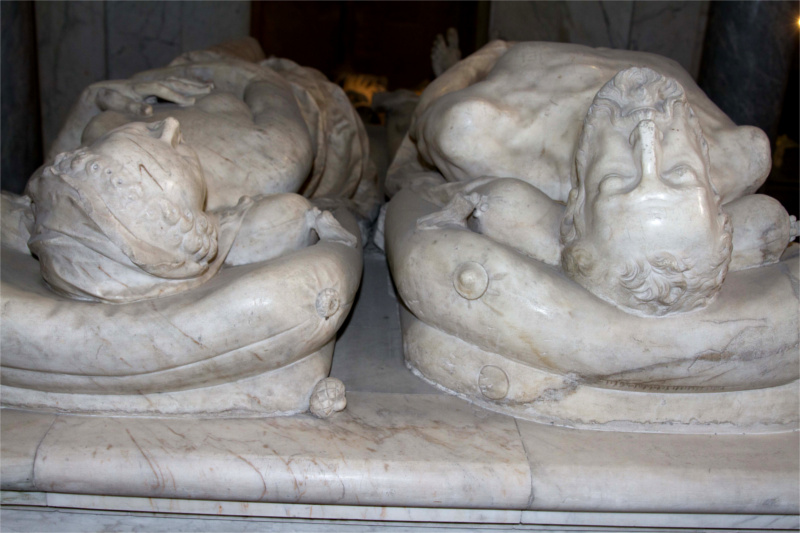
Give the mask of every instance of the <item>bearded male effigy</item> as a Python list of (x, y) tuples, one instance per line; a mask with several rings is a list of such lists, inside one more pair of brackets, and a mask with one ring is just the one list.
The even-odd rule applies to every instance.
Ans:
[(797, 425), (798, 339), (797, 246), (786, 247), (798, 236), (797, 221), (774, 199), (754, 193), (767, 177), (771, 162), (768, 137), (756, 127), (737, 126), (716, 107), (677, 63), (654, 54), (552, 43), (508, 43), (497, 40), (450, 68), (424, 91), (410, 128), (388, 173), (387, 188), (393, 195), (385, 221), (387, 255), (405, 308), (403, 326), (407, 364), (424, 378), (491, 409), (536, 420), (578, 427), (703, 432), (735, 427), (735, 431), (783, 430)]

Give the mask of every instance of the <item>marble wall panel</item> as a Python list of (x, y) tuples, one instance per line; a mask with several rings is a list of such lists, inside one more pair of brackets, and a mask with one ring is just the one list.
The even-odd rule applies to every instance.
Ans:
[(42, 116), (42, 132), (45, 155), (73, 104), (83, 88), (92, 83), (106, 78), (106, 49), (105, 2), (36, 2), (36, 10), (39, 74)]
[(70, 108), (85, 87), (98, 80), (126, 78), (137, 72), (164, 65), (183, 52), (200, 49), (249, 34), (250, 1), (166, 2), (120, 2), (36, 2), (36, 12), (42, 109), (43, 137), (46, 152), (64, 121)]
[(109, 79), (120, 79), (129, 77), (137, 72), (164, 65), (181, 53), (181, 2), (107, 2), (106, 6), (107, 14), (107, 37), (106, 54), (107, 74)]
[(178, 2), (181, 7), (181, 46), (183, 51), (203, 49), (225, 41), (249, 35), (250, 27), (250, 1), (205, 1), (203, 2)]
[(557, 1), (553, 2), (491, 2), (489, 39), (519, 40), (517, 41), (532, 40), (570, 42), (592, 46), (603, 46), (617, 48), (626, 48), (628, 41), (633, 2), (612, 2), (602, 1), (572, 2)]
[(56, 419), (56, 415), (44, 413), (35, 413), (3, 409), (0, 418), (1, 425), (0, 430), (0, 474), (1, 486), (4, 491), (25, 490), (34, 490), (34, 462), (38, 446)]
[(798, 2), (754, 2), (741, 1), (717, 3), (710, 7), (706, 47), (700, 86), (716, 104), (738, 124), (756, 125), (768, 134), (772, 142), (776, 140), (792, 60), (796, 61), (798, 33), (797, 28)]
[(667, 56), (679, 62), (697, 79), (699, 72), (705, 30), (708, 18), (709, 4), (705, 2), (655, 1), (651, 2), (634, 2), (634, 6), (628, 48), (632, 50), (640, 50)]
[(576, 43), (596, 47), (606, 47), (647, 51), (667, 56), (681, 63), (694, 77), (698, 75), (708, 10), (708, 1), (672, 1), (646, 2), (626, 0), (617, 2), (601, 1), (571, 2), (567, 1), (537, 2), (492, 2), (489, 26), (490, 39), (530, 41), (538, 40)]

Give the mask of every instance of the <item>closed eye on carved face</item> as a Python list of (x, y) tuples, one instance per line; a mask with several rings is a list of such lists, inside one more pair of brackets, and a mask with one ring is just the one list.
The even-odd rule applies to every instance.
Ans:
[(715, 239), (721, 229), (717, 220), (718, 210), (717, 200), (710, 184), (698, 132), (683, 112), (677, 112), (672, 117), (656, 116), (636, 121), (633, 117), (596, 122), (590, 142), (589, 155), (585, 171), (585, 206), (582, 213), (586, 237), (609, 254), (649, 253), (664, 249), (670, 252), (700, 250)]
[(703, 186), (698, 175), (698, 172), (690, 166), (685, 164), (679, 164), (671, 169), (661, 173), (661, 179), (673, 186), (678, 187), (689, 187), (694, 186), (699, 187)]
[(604, 176), (600, 182), (599, 188), (599, 192), (604, 195), (623, 194), (631, 191), (637, 185), (637, 178), (634, 172), (623, 173), (621, 170), (620, 172), (613, 172)]

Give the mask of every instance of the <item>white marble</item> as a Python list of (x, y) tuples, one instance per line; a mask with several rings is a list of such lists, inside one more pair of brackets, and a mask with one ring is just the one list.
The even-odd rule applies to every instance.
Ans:
[(652, 54), (542, 42), (516, 43), (493, 42), (448, 70), (423, 92), (410, 130), (390, 168), (386, 190), (395, 195), (387, 210), (385, 228), (387, 254), (402, 302), (419, 321), (403, 323), (407, 362), (426, 379), (493, 409), (534, 420), (611, 430), (638, 426), (641, 431), (693, 432), (784, 431), (798, 428), (798, 247), (786, 248), (798, 235), (798, 224), (777, 201), (754, 193), (771, 168), (767, 136), (758, 128), (735, 125), (676, 63)]
[[(143, 512), (316, 519), (615, 526), (761, 528), (791, 527), (797, 521), (800, 444), (798, 433), (767, 435), (669, 435), (571, 430), (511, 419), (476, 409), (447, 396), (351, 393), (349, 409), (324, 421), (306, 416), (273, 419), (179, 420), (60, 416), (45, 438), (11, 431), (15, 425), (3, 410), (3, 450), (36, 451), (34, 489), (47, 493), (4, 492), (2, 504)], [(25, 477), (19, 468), (2, 478), (4, 491), (19, 485), (13, 476)], [(17, 422), (36, 414), (18, 413)]]
[[(796, 432), (767, 435), (677, 435), (582, 431), (518, 421), (519, 429), (531, 465), (533, 493), (530, 509), (544, 511), (566, 511), (624, 513), (661, 513), (665, 512), (738, 514), (791, 515), (797, 513), (800, 500), (800, 435)], [(632, 518), (614, 525), (674, 525), (667, 523), (657, 524)], [(685, 527), (712, 527), (707, 521)]]
[[(307, 410), (326, 415), (343, 408), (346, 402), (339, 381), (322, 391), (314, 386), (329, 373), (333, 339), (350, 310), (361, 276), (359, 228), (348, 208), (368, 214), (376, 201), (364, 128), (341, 89), (312, 70), (275, 57), (267, 61), (255, 40), (247, 39), (180, 56), (165, 68), (143, 72), (129, 79), (98, 82), (87, 87), (69, 115), (44, 166), (33, 176), (23, 197), (3, 196), (3, 224), (3, 404), (62, 412), (177, 415), (193, 414), (283, 415)], [(85, 302), (121, 304), (112, 310)], [(36, 258), (45, 284), (35, 277)], [(324, 202), (325, 212), (311, 202)]]
[(8, 490), (3, 490), (0, 494), (0, 503), (4, 506), (12, 506), (14, 505), (32, 507), (30, 506), (47, 506), (47, 493), (39, 492), (18, 491)]
[[(132, 531), (154, 533), (190, 532), (195, 533), (261, 533), (266, 531), (274, 533), (373, 533), (379, 531), (390, 531), (394, 533), (410, 533), (422, 531), (428, 533), (492, 532), (514, 530), (519, 525), (482, 524), (460, 524), (444, 523), (440, 524), (333, 519), (328, 520), (303, 518), (254, 518), (227, 516), (207, 516), (168, 514), (88, 511), (65, 509), (51, 510), (13, 508), (0, 510), (0, 517), (6, 532), (28, 532), (34, 529), (40, 533), (48, 532), (59, 533), (91, 531), (101, 533), (112, 533)], [(564, 531), (558, 525), (553, 528), (536, 528), (552, 531)]]
[[(607, 431), (628, 431), (686, 433), (729, 434), (792, 431), (797, 427), (800, 390), (797, 381), (779, 386), (746, 390), (708, 391), (696, 386), (672, 385), (654, 385), (644, 380), (636, 383), (617, 380), (596, 384), (582, 382), (563, 368), (562, 373), (542, 370), (491, 351), (483, 350), (470, 343), (431, 327), (405, 311), (402, 316), (406, 360), (417, 375), (449, 392), (470, 400), (483, 407), (545, 424), (556, 424), (560, 426)], [(639, 372), (645, 374), (650, 370), (646, 367)], [(726, 371), (718, 368), (717, 373)]]
[(459, 45), (458, 33), (456, 29), (451, 27), (447, 29), (445, 35), (439, 34), (435, 37), (431, 52), (431, 59), (433, 71), (437, 77), (460, 60), (462, 55)]
[(445, 396), (348, 393), (348, 409), (323, 421), (309, 416), (261, 419), (174, 420), (61, 416), (38, 448), (35, 467), (37, 489), (45, 491), (170, 498), (327, 504), (500, 508), (521, 509), (529, 500), (530, 473), (514, 420), (477, 409)]
[[(423, 387), (387, 394), (348, 391), (348, 409), (323, 421), (306, 415), (279, 419), (173, 419), (60, 416), (42, 443), (43, 432), (10, 431), (15, 427), (26, 427), (29, 413), (0, 411), (2, 450), (15, 450), (14, 469), (1, 473), (3, 489), (25, 483), (27, 490), (50, 491), (44, 498), (26, 493), (3, 494), (3, 505), (41, 505), (157, 512), (215, 513), (221, 507), (225, 515), (297, 517), (309, 514), (319, 519), (366, 520), (478, 521), (481, 516), (494, 521), (520, 521), (519, 510), (536, 510), (520, 519), (526, 524), (573, 524), (565, 527), (618, 527), (633, 523), (665, 528), (673, 523), (688, 527), (732, 527), (749, 522), (764, 530), (771, 524), (792, 524), (798, 513), (798, 433), (763, 435), (666, 435), (568, 430), (509, 418), (484, 411), (450, 396), (421, 394)], [(345, 330), (345, 336), (369, 341), (337, 344), (337, 356), (357, 364), (350, 349), (380, 376), (374, 382), (344, 366), (338, 376), (356, 390), (396, 383), (408, 387), (413, 376), (401, 367), (399, 347), (389, 360), (390, 338)], [(390, 298), (380, 298), (382, 305), (358, 303), (375, 315), (375, 320), (351, 322), (349, 327), (370, 329), (387, 314), (383, 304), (395, 305)], [(388, 292), (386, 266), (367, 261), (366, 282)], [(260, 499), (263, 476), (270, 493)], [(38, 447), (36, 469), (32, 460)], [(362, 296), (372, 298), (377, 289)], [(5, 451), (0, 462), (6, 467)]]
[(800, 527), (800, 517), (789, 514), (775, 514), (753, 515), (741, 513), (731, 514), (711, 514), (691, 513), (681, 514), (624, 512), (620, 513), (588, 513), (537, 511), (523, 511), (522, 516), (522, 524), (559, 524), (563, 527), (574, 527), (581, 531), (607, 531), (609, 527), (616, 531), (633, 531), (635, 527), (639, 531), (652, 531), (644, 528), (658, 528), (658, 531), (680, 531), (690, 527), (694, 531), (710, 529), (709, 531), (729, 530), (742, 531), (794, 530)]
[[(538, 525), (537, 530), (548, 530), (545, 526), (571, 528), (581, 527), (581, 531), (603, 530), (613, 527), (615, 531), (631, 528), (657, 528), (661, 531), (682, 528), (703, 528), (749, 530), (780, 530), (797, 529), (798, 516), (774, 514), (770, 515), (678, 513), (520, 511), (475, 509), (434, 509), (430, 508), (284, 504), (102, 496), (55, 493), (14, 493), (2, 492), (4, 509), (0, 515), (5, 524), (13, 524), (9, 531), (28, 530), (34, 521), (39, 532), (59, 520), (62, 524), (79, 522), (96, 530), (102, 530), (103, 524), (114, 524), (118, 532), (122, 524), (137, 524), (149, 531), (175, 531), (169, 527), (195, 531), (217, 530), (213, 526), (225, 527), (225, 531), (256, 531), (269, 525), (273, 528), (283, 525), (287, 528), (308, 527), (328, 531), (334, 519), (349, 531), (380, 526), (413, 530), (416, 523), (424, 523), (424, 531), (437, 530), (434, 524), (446, 522), (447, 531), (460, 531), (458, 524), (469, 530), (505, 530), (522, 525)], [(82, 518), (68, 515), (68, 509), (81, 509)], [(42, 505), (50, 506), (46, 515), (34, 507)], [(233, 516), (240, 517), (237, 522), (230, 521)], [(266, 522), (262, 518), (270, 518), (276, 521)]]
[(55, 415), (20, 411), (4, 410), (0, 415), (0, 423), (2, 427), (0, 438), (0, 475), (3, 490), (30, 490), (34, 488), (33, 480), (34, 476), (33, 465), (38, 444), (43, 438), (56, 419)]
[[(473, 523), (520, 524), (523, 511), (513, 510), (402, 507), (355, 505), (320, 505), (281, 503), (241, 502), (205, 500), (187, 500), (107, 496), (55, 493), (36, 493), (46, 497), (46, 503), (49, 507), (142, 512), (258, 517), (269, 517), (289, 519), (346, 520), (372, 521)], [(18, 496), (4, 500), (4, 504), (22, 505), (22, 499)]]

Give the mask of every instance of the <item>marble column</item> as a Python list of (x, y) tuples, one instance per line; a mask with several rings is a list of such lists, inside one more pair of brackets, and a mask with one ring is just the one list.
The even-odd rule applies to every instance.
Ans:
[(2, 23), (2, 115), (1, 121), (2, 153), (0, 176), (3, 189), (18, 193), (24, 189), (28, 177), (42, 161), (42, 145), (39, 103), (39, 85), (37, 71), (36, 38), (33, 2), (1, 2), (0, 7), (0, 19)]
[(797, 45), (798, 3), (793, 2), (737, 1), (712, 3), (709, 16), (699, 84), (712, 100), (739, 125), (754, 125), (764, 130), (774, 143), (793, 52)]

